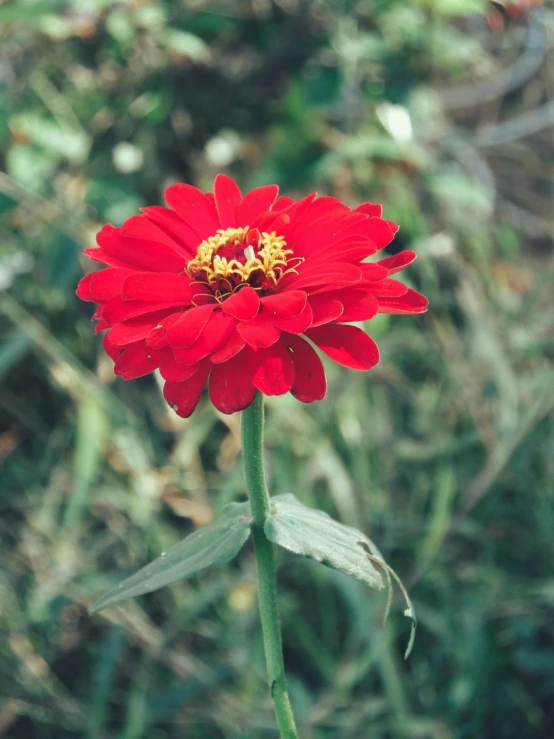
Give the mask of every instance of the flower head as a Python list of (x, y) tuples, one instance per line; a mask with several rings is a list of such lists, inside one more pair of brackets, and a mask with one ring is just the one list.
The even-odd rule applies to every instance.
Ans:
[(252, 402), (257, 389), (268, 396), (290, 392), (304, 403), (324, 398), (327, 380), (315, 346), (338, 363), (357, 370), (368, 370), (380, 360), (376, 344), (362, 329), (348, 324), (369, 319), (379, 313), (420, 313), (426, 310), (427, 299), (390, 276), (412, 262), (416, 255), (408, 250), (379, 261), (363, 261), (391, 242), (398, 226), (381, 218), (381, 206), (366, 203), (353, 210), (332, 197), (309, 196), (298, 201), (279, 196), (276, 185), (257, 188), (243, 196), (235, 182), (223, 174), (215, 179), (214, 192), (205, 194), (188, 184), (174, 184), (164, 192), (170, 208), (154, 206), (143, 209), (143, 215), (130, 217), (120, 229), (107, 225), (97, 235), (98, 248), (86, 249), (86, 255), (108, 267), (84, 276), (76, 292), (82, 299), (97, 303), (97, 331), (108, 329), (103, 345), (115, 363), (114, 372), (127, 380), (158, 370), (165, 381), (164, 398), (181, 417), (191, 415), (208, 380), (210, 400), (224, 414), (242, 410)]

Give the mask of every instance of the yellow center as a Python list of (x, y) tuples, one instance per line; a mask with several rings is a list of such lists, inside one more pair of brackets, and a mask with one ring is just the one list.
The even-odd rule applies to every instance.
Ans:
[(216, 234), (201, 242), (198, 247), (196, 256), (187, 264), (186, 273), (192, 278), (209, 286), (219, 301), (246, 283), (258, 290), (272, 289), (286, 273), (295, 272), (295, 268), (303, 260), (299, 259), (290, 260), (294, 250), (287, 249), (285, 239), (274, 232), (260, 232), (247, 226), (243, 228), (219, 229)]

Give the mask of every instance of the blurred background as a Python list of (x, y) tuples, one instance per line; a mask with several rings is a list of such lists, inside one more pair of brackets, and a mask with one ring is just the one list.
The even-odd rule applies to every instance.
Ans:
[(326, 401), (306, 406), (288, 396), (267, 402), (267, 463), (272, 493), (288, 492), (371, 535), (411, 592), (420, 623), (413, 655), (402, 661), (410, 627), (399, 599), (383, 630), (384, 596), (320, 565), (279, 553), (282, 620), (291, 694), (303, 739), (427, 738), (434, 739), (554, 737), (554, 477), (553, 258), (554, 6), (528, 0), (499, 4), (476, 0), (182, 0), (178, 1), (22, 0), (0, 4), (0, 377), (1, 542), (0, 599), (0, 734), (10, 739), (276, 739), (255, 600), (255, 566), (249, 545), (232, 564), (89, 618), (86, 607), (102, 592), (220, 513), (226, 503), (243, 497), (238, 416), (222, 417), (204, 399), (191, 419), (181, 421), (166, 407), (154, 376), (126, 383), (116, 379), (89, 322), (93, 308), (75, 297), (76, 281), (93, 266), (81, 255), (103, 223), (120, 224), (144, 205), (161, 203), (163, 187), (182, 180), (208, 190), (219, 170), (233, 175), (244, 189), (277, 181), (286, 195), (331, 194), (353, 206), (365, 200), (385, 203), (385, 216), (402, 225), (390, 252), (414, 248), (420, 256), (406, 277), (432, 301), (426, 316), (378, 316), (367, 327), (381, 347), (382, 361), (371, 373), (357, 373), (326, 362), (330, 387)]

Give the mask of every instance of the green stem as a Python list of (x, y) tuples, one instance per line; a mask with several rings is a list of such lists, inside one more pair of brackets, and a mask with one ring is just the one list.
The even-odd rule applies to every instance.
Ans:
[(287, 691), (277, 604), (276, 571), (273, 546), (264, 534), (264, 525), (270, 510), (270, 501), (265, 476), (263, 461), (263, 395), (258, 392), (253, 402), (242, 414), (242, 441), (245, 476), (253, 516), (252, 531), (258, 574), (258, 597), (270, 691), (273, 700), (276, 717), (282, 739), (298, 739), (296, 728)]

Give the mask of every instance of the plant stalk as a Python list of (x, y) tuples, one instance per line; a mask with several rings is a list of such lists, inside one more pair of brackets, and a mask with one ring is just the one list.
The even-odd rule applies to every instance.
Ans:
[(298, 739), (297, 732), (287, 690), (277, 603), (276, 571), (273, 546), (264, 534), (264, 525), (270, 511), (270, 500), (266, 482), (263, 461), (263, 395), (258, 392), (252, 404), (242, 412), (242, 448), (247, 489), (250, 500), (253, 519), (252, 526), (252, 535), (257, 566), (259, 608), (262, 626), (266, 662), (270, 689), (277, 721), (282, 739)]

